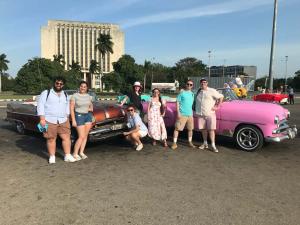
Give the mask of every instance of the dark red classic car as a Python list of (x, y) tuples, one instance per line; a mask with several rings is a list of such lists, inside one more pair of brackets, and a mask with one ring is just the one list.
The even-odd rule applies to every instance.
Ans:
[[(98, 101), (94, 98), (93, 104), (94, 110), (93, 115), (95, 119), (93, 126), (89, 133), (89, 141), (96, 141), (119, 135), (121, 135), (126, 128), (126, 115), (123, 109), (119, 106), (115, 104), (111, 103), (105, 103)], [(24, 134), (26, 130), (37, 132), (39, 132), (37, 125), (39, 122), (39, 116), (37, 116), (37, 101), (27, 101), (22, 103), (18, 102), (12, 102), (7, 104), (7, 115), (6, 120), (10, 122), (15, 126), (18, 133)], [(76, 139), (76, 130), (72, 128), (72, 139)], [(72, 94), (72, 92), (67, 90), (68, 94)]]
[(253, 100), (256, 101), (270, 102), (282, 104), (287, 104), (288, 102), (288, 96), (287, 94), (275, 93), (264, 93), (256, 95), (253, 96)]

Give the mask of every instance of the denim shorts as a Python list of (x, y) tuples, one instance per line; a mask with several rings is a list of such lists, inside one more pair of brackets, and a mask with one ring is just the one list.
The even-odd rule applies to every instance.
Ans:
[(92, 123), (93, 117), (93, 116), (92, 112), (86, 113), (81, 113), (75, 112), (75, 117), (77, 125), (78, 126), (85, 125), (87, 123)]

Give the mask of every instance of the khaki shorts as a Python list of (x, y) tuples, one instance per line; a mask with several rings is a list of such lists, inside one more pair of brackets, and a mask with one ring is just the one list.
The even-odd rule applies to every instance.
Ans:
[(180, 116), (179, 119), (176, 120), (175, 129), (178, 131), (182, 131), (185, 127), (186, 126), (189, 131), (193, 130), (194, 128), (194, 123), (193, 116)]
[(44, 132), (43, 135), (46, 139), (50, 139), (54, 138), (54, 139), (58, 136), (56, 135), (66, 134), (70, 135), (71, 133), (70, 122), (68, 120), (64, 123), (60, 124), (52, 124), (54, 123), (47, 122), (48, 126), (47, 132)]
[(217, 115), (213, 114), (209, 116), (200, 116), (196, 118), (196, 122), (198, 126), (199, 129), (202, 130), (216, 130), (216, 116)]

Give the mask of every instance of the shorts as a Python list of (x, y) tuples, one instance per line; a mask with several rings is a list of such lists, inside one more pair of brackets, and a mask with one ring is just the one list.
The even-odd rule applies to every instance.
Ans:
[(182, 131), (185, 127), (186, 126), (189, 131), (193, 130), (194, 128), (194, 123), (193, 116), (180, 116), (179, 119), (176, 120), (175, 129), (175, 130), (180, 131)]
[(92, 123), (93, 119), (93, 115), (92, 112), (86, 113), (79, 113), (75, 112), (75, 118), (77, 125), (77, 126), (81, 126), (86, 124), (87, 123)]
[(139, 130), (139, 134), (142, 138), (143, 137), (147, 136), (148, 132), (146, 131)]
[(196, 119), (197, 124), (199, 129), (202, 130), (216, 130), (216, 116), (217, 115), (213, 114), (209, 116), (198, 116)]
[(66, 134), (70, 135), (71, 133), (70, 123), (68, 119), (65, 123), (57, 124), (55, 124), (48, 122), (47, 121), (48, 127), (47, 131), (43, 133), (44, 138), (49, 139), (54, 139), (58, 137), (56, 136), (62, 134)]

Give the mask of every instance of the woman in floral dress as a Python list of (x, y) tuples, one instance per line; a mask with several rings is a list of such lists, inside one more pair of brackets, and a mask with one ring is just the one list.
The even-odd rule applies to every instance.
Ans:
[(163, 141), (164, 147), (168, 147), (166, 139), (167, 139), (167, 135), (166, 128), (164, 122), (163, 117), (165, 114), (165, 105), (166, 105), (162, 100), (160, 96), (160, 91), (156, 88), (152, 90), (152, 97), (148, 105), (148, 129), (149, 135), (153, 140), (153, 145), (156, 145), (156, 141)]

